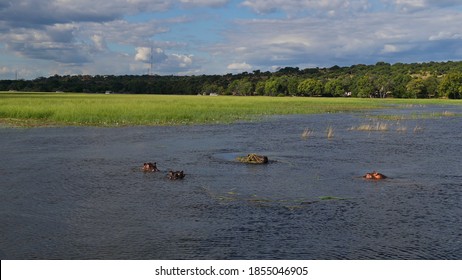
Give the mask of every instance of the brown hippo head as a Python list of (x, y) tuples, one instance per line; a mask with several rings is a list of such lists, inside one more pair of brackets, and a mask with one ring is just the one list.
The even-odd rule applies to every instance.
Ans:
[(372, 173), (367, 173), (362, 177), (368, 179), (373, 179), (373, 177)]
[(168, 179), (173, 180), (182, 179), (186, 176), (185, 175), (183, 171), (174, 171), (170, 170), (167, 175)]
[(366, 173), (363, 177), (363, 178), (368, 179), (373, 179), (378, 180), (387, 178), (388, 177), (384, 175), (375, 171), (371, 172), (373, 173)]
[(372, 174), (373, 178), (376, 179), (384, 179), (388, 177), (380, 173), (374, 171)]
[(149, 163), (144, 163), (143, 167), (143, 171), (146, 172), (156, 172), (160, 170), (157, 169), (156, 162), (152, 163), (153, 162), (147, 162)]

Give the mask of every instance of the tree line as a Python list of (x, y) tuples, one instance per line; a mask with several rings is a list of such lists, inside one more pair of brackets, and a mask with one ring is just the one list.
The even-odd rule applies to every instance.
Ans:
[(414, 63), (409, 64), (399, 63), (392, 64), (381, 62), (371, 65), (358, 64), (347, 67), (334, 66), (329, 68), (312, 68), (300, 69), (296, 67), (286, 67), (273, 72), (263, 72), (258, 70), (236, 74), (216, 75), (172, 76), (148, 75), (124, 75), (120, 76), (108, 75), (75, 75), (43, 77), (32, 80), (0, 80), (0, 91), (56, 92), (99, 93), (164, 94), (194, 95), (199, 94), (237, 95), (296, 96), (314, 96), (337, 97), (345, 96), (383, 98), (387, 97), (404, 98), (443, 98), (460, 99), (462, 95), (462, 62), (442, 62)]

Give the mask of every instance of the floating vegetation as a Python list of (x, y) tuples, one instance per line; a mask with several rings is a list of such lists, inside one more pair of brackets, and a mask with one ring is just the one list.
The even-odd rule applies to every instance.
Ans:
[(328, 200), (345, 200), (345, 198), (343, 198), (332, 196), (322, 196), (318, 197), (318, 198), (323, 201)]
[(456, 116), (456, 113), (448, 111), (443, 111), (441, 114), (441, 116), (448, 117), (452, 117)]
[(268, 159), (268, 157), (263, 155), (258, 155), (254, 153), (252, 153), (245, 156), (235, 158), (240, 162), (254, 164), (265, 164), (269, 162)]

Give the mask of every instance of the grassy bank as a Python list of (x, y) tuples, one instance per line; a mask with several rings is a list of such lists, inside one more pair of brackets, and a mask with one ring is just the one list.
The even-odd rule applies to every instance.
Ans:
[(337, 98), (255, 97), (209, 96), (137, 95), (120, 95), (53, 93), (35, 93), (1, 92), (0, 97), (0, 122), (5, 125), (28, 126), (56, 125), (113, 126), (140, 125), (169, 125), (215, 123), (227, 123), (242, 120), (251, 120), (267, 115), (306, 114), (353, 111), (359, 110), (380, 108), (393, 104), (420, 104), (437, 103), (462, 104), (461, 102), (445, 100), (392, 100)]

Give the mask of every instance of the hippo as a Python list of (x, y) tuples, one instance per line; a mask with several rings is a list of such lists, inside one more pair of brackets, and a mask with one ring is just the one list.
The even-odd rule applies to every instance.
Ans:
[(153, 162), (147, 162), (149, 163), (144, 163), (143, 167), (142, 168), (143, 171), (146, 172), (155, 172), (159, 171), (159, 170), (156, 165), (156, 162), (152, 163)]
[(185, 175), (183, 171), (174, 171), (170, 170), (167, 175), (168, 179), (173, 180), (182, 179), (186, 176)]
[(371, 172), (373, 173), (366, 173), (363, 177), (363, 178), (368, 179), (373, 179), (378, 180), (387, 178), (388, 177), (384, 175), (375, 171)]
[(263, 155), (259, 155), (252, 153), (246, 156), (242, 157), (238, 157), (237, 160), (244, 163), (261, 164), (265, 164), (269, 162), (268, 157)]

